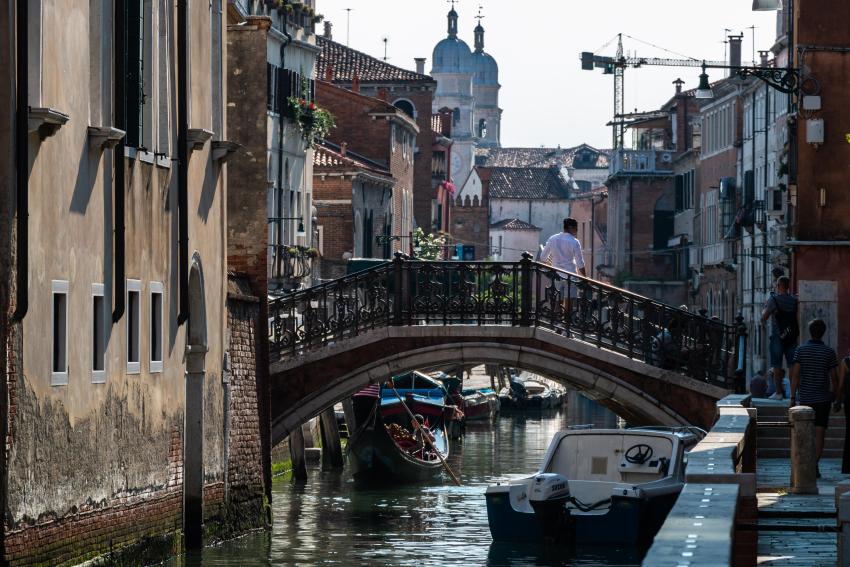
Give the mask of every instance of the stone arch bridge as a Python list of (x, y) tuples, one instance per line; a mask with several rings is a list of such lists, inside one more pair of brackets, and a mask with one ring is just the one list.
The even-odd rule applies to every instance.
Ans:
[(534, 262), (528, 254), (519, 263), (413, 261), (397, 253), (393, 261), (271, 301), (269, 308), (272, 442), (278, 443), (300, 424), (363, 387), (410, 369), (434, 369), (451, 365), (504, 364), (540, 374), (581, 391), (636, 424), (695, 425), (707, 428), (714, 422), (716, 401), (729, 393), (743, 357), (745, 329), (680, 310), (612, 286)]

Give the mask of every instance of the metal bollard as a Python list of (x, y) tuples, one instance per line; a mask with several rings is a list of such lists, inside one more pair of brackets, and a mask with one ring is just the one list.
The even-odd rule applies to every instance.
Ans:
[(850, 566), (850, 492), (844, 492), (839, 499), (837, 510), (839, 529), (837, 536), (838, 565), (845, 567)]
[(797, 406), (789, 409), (789, 418), (791, 429), (791, 467), (790, 492), (797, 494), (818, 494), (816, 479), (815, 431), (814, 424), (815, 413), (813, 409), (807, 406)]

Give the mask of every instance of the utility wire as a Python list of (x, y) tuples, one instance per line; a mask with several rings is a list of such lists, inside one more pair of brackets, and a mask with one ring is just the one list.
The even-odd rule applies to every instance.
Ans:
[(634, 37), (624, 33), (623, 35), (628, 38), (651, 47), (658, 49), (677, 56), (696, 61), (701, 60), (660, 46), (640, 39)]

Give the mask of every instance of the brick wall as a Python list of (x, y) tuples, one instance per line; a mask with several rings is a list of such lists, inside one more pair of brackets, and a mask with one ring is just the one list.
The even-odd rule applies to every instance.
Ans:
[(249, 276), (256, 294), (263, 296), (267, 290), (268, 248), (267, 193), (268, 189), (267, 140), (268, 123), (266, 106), (267, 80), (266, 60), (267, 42), (267, 30), (258, 25), (230, 26), (227, 33), (228, 49), (228, 101), (227, 118), (228, 138), (242, 145), (242, 149), (227, 160), (228, 173), (228, 265), (230, 269)]
[[(314, 201), (318, 216), (317, 224), (323, 227), (323, 251), (320, 269), (320, 277), (324, 279), (338, 278), (345, 275), (346, 263), (343, 259), (343, 254), (354, 250), (353, 242), (354, 226), (351, 204), (325, 203)], [(318, 185), (318, 180), (314, 180), (314, 191)]]
[[(227, 112), (228, 138), (242, 145), (242, 149), (228, 160), (227, 220), (228, 224), (228, 269), (246, 275), (251, 292), (257, 297), (266, 298), (268, 291), (268, 218), (267, 204), (268, 174), (267, 70), (266, 65), (269, 22), (261, 18), (253, 18), (249, 25), (229, 26), (226, 36), (228, 41), (227, 90), (228, 99)], [(268, 318), (268, 304), (264, 301), (258, 304), (258, 312), (253, 318), (255, 343), (254, 382), (256, 410), (261, 422), (267, 425), (259, 429), (261, 448), (263, 480), (267, 497), (271, 497), (270, 407), (268, 377), (268, 342), (265, 322)]]
[[(383, 116), (373, 117), (369, 113), (377, 108), (384, 112), (396, 111), (397, 117), (406, 116), (402, 111), (386, 107), (382, 101), (321, 81), (316, 81), (316, 99), (318, 104), (326, 108), (335, 116), (337, 125), (327, 137), (335, 144), (348, 143), (348, 149), (387, 166), (396, 182), (393, 191), (393, 234), (406, 236), (413, 228), (413, 209), (414, 159), (405, 156), (402, 132), (406, 131), (412, 137), (416, 131), (401, 118), (390, 120)], [(391, 123), (396, 127), (395, 145), (392, 144)], [(430, 153), (428, 163), (428, 184), (430, 192)]]
[(451, 235), (454, 243), (471, 244), (475, 246), (475, 260), (481, 260), (489, 255), (489, 212), (486, 203), (482, 204), (477, 197), (473, 199), (463, 199), (459, 197), (452, 206), (451, 215)]
[(258, 410), (256, 381), (257, 373), (257, 331), (260, 314), (260, 302), (253, 298), (228, 294), (228, 311), (229, 349), (231, 361), (230, 382), (230, 406), (229, 455), (227, 483), (227, 503), (226, 516), (228, 525), (237, 532), (258, 526), (263, 519), (263, 490), (264, 486), (261, 429)]

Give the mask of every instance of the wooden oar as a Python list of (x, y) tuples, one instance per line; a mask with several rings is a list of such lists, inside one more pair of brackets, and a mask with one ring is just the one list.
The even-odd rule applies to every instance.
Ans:
[(424, 432), (422, 426), (415, 417), (415, 416), (395, 388), (392, 378), (389, 383), (392, 390), (403, 406), (423, 438), (437, 455), (445, 469), (457, 486), (461, 486), (462, 484), (433, 442), (430, 438), (430, 432)]

